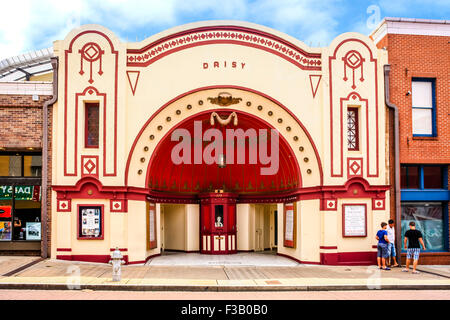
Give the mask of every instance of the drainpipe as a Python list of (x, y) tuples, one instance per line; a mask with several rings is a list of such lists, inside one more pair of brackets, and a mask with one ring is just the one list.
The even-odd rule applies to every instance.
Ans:
[(53, 94), (51, 99), (44, 102), (43, 109), (43, 131), (42, 172), (41, 209), (42, 215), (41, 219), (42, 223), (42, 243), (41, 258), (48, 258), (48, 208), (47, 204), (48, 198), (47, 192), (48, 186), (48, 108), (54, 104), (57, 100), (58, 96), (58, 57), (52, 57), (51, 62), (53, 70)]
[(401, 264), (401, 200), (400, 177), (400, 163), (399, 140), (399, 119), (398, 110), (397, 106), (390, 102), (389, 80), (390, 70), (390, 65), (384, 65), (385, 98), (385, 102), (388, 108), (394, 111), (394, 153), (395, 163), (394, 167), (395, 173), (395, 206), (396, 210), (395, 219), (396, 224), (395, 233), (397, 257), (397, 260), (400, 266)]

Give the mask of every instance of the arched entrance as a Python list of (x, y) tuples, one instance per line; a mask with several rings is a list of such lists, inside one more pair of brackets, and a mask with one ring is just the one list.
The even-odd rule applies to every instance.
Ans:
[[(239, 251), (258, 251), (275, 248), (283, 242), (283, 210), (278, 204), (293, 201), (304, 188), (321, 186), (323, 178), (321, 165), (317, 149), (308, 132), (296, 117), (282, 104), (268, 96), (250, 89), (230, 86), (201, 88), (182, 94), (161, 107), (144, 125), (134, 142), (127, 162), (125, 183), (130, 187), (144, 188), (148, 190), (147, 202), (156, 204), (158, 245), (147, 249), (147, 256), (167, 250), (223, 254)], [(217, 135), (222, 142), (222, 150), (212, 147)], [(188, 137), (188, 147), (181, 147), (184, 135)], [(215, 227), (217, 216), (221, 217), (222, 227)], [(216, 202), (217, 198), (230, 200), (223, 203)], [(231, 148), (226, 146), (231, 139), (235, 142)], [(228, 159), (231, 149), (234, 162)], [(237, 151), (243, 145), (243, 153)], [(188, 156), (183, 152), (188, 149)], [(199, 158), (194, 154), (199, 151)]]
[[(263, 120), (246, 112), (231, 109), (202, 111), (184, 120), (166, 134), (154, 151), (149, 164), (147, 185), (155, 202), (166, 203), (199, 203), (200, 216), (199, 229), (199, 249), (200, 253), (217, 254), (237, 253), (237, 237), (254, 237), (244, 232), (237, 233), (236, 203), (266, 203), (266, 208), (258, 208), (255, 213), (255, 233), (254, 238), (255, 250), (263, 250), (271, 246), (270, 238), (275, 238), (275, 215), (269, 211), (267, 203), (274, 203), (273, 195), (295, 192), (302, 184), (298, 163), (294, 154), (284, 137), (280, 136), (278, 131)], [(189, 225), (196, 224), (195, 218), (183, 216), (183, 207), (166, 206), (164, 213), (164, 229), (166, 249), (179, 250), (187, 245), (180, 240), (176, 244), (172, 235), (183, 233), (178, 226), (182, 223)]]

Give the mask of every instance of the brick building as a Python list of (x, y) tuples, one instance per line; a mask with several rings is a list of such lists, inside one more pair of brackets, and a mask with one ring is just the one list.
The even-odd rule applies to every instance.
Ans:
[[(401, 217), (401, 235), (406, 231), (410, 220), (416, 221), (418, 228), (423, 232), (427, 251), (422, 254), (422, 263), (435, 264), (450, 264), (449, 241), (449, 203), (450, 195), (448, 183), (450, 156), (450, 89), (450, 21), (394, 18), (385, 18), (371, 36), (378, 47), (387, 50), (390, 68), (389, 83), (390, 102), (398, 108), (399, 134), (399, 149), (401, 201), (401, 214), (395, 214), (395, 198), (391, 196), (391, 217)], [(392, 138), (391, 143), (391, 160), (395, 153), (394, 142)], [(394, 115), (391, 111), (391, 129), (393, 129)]]

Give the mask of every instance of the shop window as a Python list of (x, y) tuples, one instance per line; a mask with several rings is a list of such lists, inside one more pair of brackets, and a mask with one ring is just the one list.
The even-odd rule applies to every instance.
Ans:
[(98, 148), (99, 144), (99, 103), (86, 103), (85, 106), (85, 146), (88, 148)]
[(440, 189), (444, 188), (443, 183), (443, 167), (439, 166), (424, 166), (423, 168), (424, 182), (424, 188), (427, 189)]
[(24, 176), (27, 177), (40, 177), (42, 174), (42, 156), (40, 155), (26, 155), (23, 157), (24, 169)]
[(351, 151), (355, 151), (359, 150), (359, 127), (358, 108), (356, 107), (349, 107), (347, 110), (347, 142), (348, 150)]
[(40, 186), (0, 186), (0, 241), (20, 240), (27, 241), (37, 241), (41, 240), (41, 223), (40, 219), (41, 213), (41, 193)]
[(401, 188), (404, 189), (419, 189), (419, 166), (401, 166)]
[(28, 240), (26, 241), (35, 240), (33, 241), (41, 240), (41, 223), (40, 219), (41, 213), (41, 201), (40, 186), (16, 186), (14, 196), (13, 232), (13, 240)]
[(401, 189), (446, 189), (446, 172), (447, 168), (446, 166), (428, 165), (401, 165)]
[(412, 120), (413, 136), (436, 136), (435, 109), (435, 79), (419, 78), (413, 78), (412, 83)]
[(447, 212), (447, 208), (444, 203), (438, 202), (402, 202), (401, 224), (402, 242), (402, 249), (404, 249), (404, 235), (407, 230), (409, 230), (409, 222), (414, 221), (416, 224), (416, 229), (421, 231), (423, 236), (423, 240), (428, 251), (444, 251), (448, 250), (447, 245), (447, 239), (446, 230), (448, 230), (448, 223), (446, 228), (444, 218), (444, 212)]
[(12, 200), (12, 186), (0, 186), (0, 241), (8, 241), (12, 240), (12, 209), (13, 205)]
[(22, 176), (22, 157), (19, 155), (0, 155), (0, 176), (18, 177)]
[(41, 177), (42, 173), (42, 156), (39, 154), (15, 153), (17, 154), (0, 154), (0, 177)]

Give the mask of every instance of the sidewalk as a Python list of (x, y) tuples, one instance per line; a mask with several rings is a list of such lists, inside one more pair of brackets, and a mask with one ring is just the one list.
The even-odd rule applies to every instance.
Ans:
[[(138, 266), (128, 265), (122, 267), (122, 280), (118, 282), (111, 282), (111, 266), (106, 264), (99, 264), (53, 260), (44, 260), (10, 276), (0, 276), (0, 289), (51, 289), (55, 290), (78, 289), (105, 290), (168, 291), (296, 291), (319, 290), (362, 290), (379, 289), (402, 290), (406, 289), (429, 290), (450, 290), (450, 266), (428, 266), (422, 267), (436, 274), (425, 273), (417, 274), (401, 272), (401, 268), (395, 268), (390, 271), (382, 271), (375, 267), (353, 266), (349, 267), (308, 265), (286, 266), (173, 266), (147, 265)], [(4, 257), (0, 261), (0, 274), (4, 275), (12, 269), (13, 261), (17, 267), (18, 263), (14, 257), (10, 257), (11, 261)], [(32, 259), (24, 259), (23, 263), (29, 263)], [(9, 265), (9, 271), (3, 268)]]

